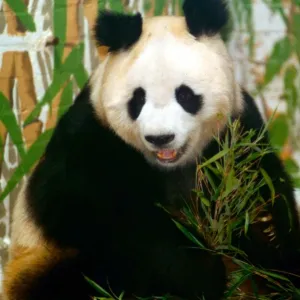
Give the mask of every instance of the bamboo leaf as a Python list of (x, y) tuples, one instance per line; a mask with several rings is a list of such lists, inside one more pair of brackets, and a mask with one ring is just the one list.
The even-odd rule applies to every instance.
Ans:
[(98, 9), (101, 10), (105, 9), (106, 1), (107, 0), (98, 0)]
[(244, 226), (245, 234), (247, 234), (249, 227), (249, 221), (250, 223), (249, 217), (249, 213), (250, 212), (246, 211), (245, 218), (245, 222)]
[(293, 159), (291, 158), (287, 158), (289, 159), (284, 160), (284, 163), (285, 167), (290, 174), (295, 174), (299, 172), (299, 166), (297, 162)]
[(61, 98), (60, 105), (59, 103), (58, 118), (60, 119), (63, 114), (67, 111), (72, 104), (73, 102), (73, 85), (71, 80), (66, 86), (63, 91)]
[(261, 172), (264, 178), (264, 179), (269, 187), (270, 191), (271, 191), (271, 195), (272, 203), (274, 204), (275, 195), (275, 191), (274, 186), (271, 179), (267, 173), (263, 168), (260, 168), (260, 172)]
[(158, 0), (160, 1), (155, 1), (155, 6), (154, 15), (156, 16), (158, 16), (162, 15), (164, 8), (166, 4), (166, 0)]
[(117, 12), (123, 12), (124, 8), (122, 3), (121, 0), (109, 0), (110, 8), (112, 11)]
[(241, 277), (232, 285), (228, 291), (227, 290), (225, 295), (227, 299), (228, 298), (231, 297), (234, 293), (235, 292), (236, 292), (239, 286), (248, 279), (251, 275), (250, 271), (249, 273), (248, 271), (245, 275), (245, 271), (243, 276), (239, 276)]
[(267, 60), (266, 65), (266, 69), (264, 81), (263, 87), (269, 84), (273, 79), (280, 71), (283, 64), (287, 61), (290, 56), (292, 52), (292, 49), (289, 38), (287, 36), (282, 39), (276, 42), (270, 56)]
[(300, 189), (300, 177), (294, 177), (293, 180), (294, 184), (296, 188)]
[(40, 113), (43, 106), (47, 104), (51, 104), (52, 101), (62, 88), (67, 80), (70, 79), (71, 74), (74, 72), (77, 66), (73, 61), (80, 61), (79, 58), (82, 57), (83, 49), (83, 44), (81, 44), (77, 47), (74, 47), (64, 63), (56, 72), (56, 77), (55, 75), (51, 84), (47, 90), (41, 101), (40, 100), (31, 113), (24, 122), (24, 126), (30, 123), (36, 119)]
[(240, 1), (243, 6), (243, 10), (245, 11), (245, 16), (246, 20), (245, 21), (247, 28), (247, 29), (249, 36), (249, 43), (248, 41), (249, 48), (250, 58), (253, 58), (254, 51), (253, 53), (254, 47), (254, 38), (255, 36), (253, 24), (253, 8), (252, 1), (250, 0), (242, 0), (244, 1)]
[(13, 142), (16, 147), (21, 158), (22, 159), (25, 155), (26, 152), (24, 147), (24, 143), (20, 126), (18, 124), (17, 120), (8, 100), (0, 90), (0, 121), (3, 123), (7, 130)]
[(211, 158), (205, 161), (205, 162), (198, 166), (198, 170), (218, 160), (223, 157), (228, 153), (229, 149), (225, 149), (219, 152)]
[(231, 169), (226, 179), (226, 188), (223, 197), (225, 197), (227, 196), (234, 190), (238, 187), (239, 183), (238, 179), (235, 176), (234, 171), (235, 170)]
[[(64, 48), (66, 40), (67, 24), (67, 0), (61, 0), (57, 1), (53, 1), (53, 24), (54, 36), (58, 38), (59, 42), (59, 44), (54, 47), (54, 68), (55, 70), (61, 67), (62, 63)], [(56, 74), (57, 73), (54, 73), (54, 78)]]
[(24, 122), (24, 126), (26, 126), (35, 120), (39, 115), (44, 105), (48, 104), (52, 104), (51, 103), (54, 98), (59, 92), (63, 87), (66, 81), (70, 78), (70, 74), (66, 72), (62, 72), (54, 78), (52, 82), (45, 93), (43, 97), (34, 108), (33, 110)]
[(289, 135), (289, 129), (287, 117), (284, 115), (280, 115), (270, 124), (269, 131), (271, 143), (274, 147), (281, 149), (284, 145)]
[(5, 147), (4, 142), (1, 136), (0, 137), (0, 163), (2, 163), (4, 154), (4, 145)]
[(287, 102), (287, 110), (289, 118), (292, 120), (294, 119), (295, 109), (297, 108), (297, 104), (298, 96), (297, 89), (295, 85), (295, 81), (297, 76), (297, 70), (295, 66), (291, 65), (286, 69), (284, 79), (284, 96)]
[(176, 221), (174, 219), (173, 221), (179, 230), (190, 240), (202, 248), (206, 249), (206, 248), (198, 239), (194, 237), (194, 235), (189, 232), (186, 228)]
[(34, 165), (40, 158), (44, 152), (45, 149), (53, 133), (53, 128), (42, 133), (33, 144), (29, 149), (25, 156), (23, 158), (21, 162), (12, 175), (7, 184), (3, 192), (0, 196), (0, 202), (4, 200), (4, 199), (15, 187), (19, 183), (23, 177), (25, 175), (29, 172)]
[(88, 277), (84, 276), (85, 279), (94, 289), (102, 294), (103, 294), (103, 296), (113, 299), (114, 299), (114, 297), (96, 283), (90, 279)]
[(27, 9), (26, 5), (23, 0), (5, 0), (6, 2), (14, 12), (23, 25), (25, 26), (27, 30), (31, 32), (35, 32), (36, 30), (36, 28), (33, 17), (30, 15)]
[(264, 270), (260, 270), (260, 272), (265, 274), (271, 277), (282, 280), (289, 282), (289, 278), (288, 280), (287, 278), (283, 276), (278, 274), (279, 273), (275, 273)]
[(178, 0), (178, 3), (180, 7), (182, 7), (185, 0)]
[[(292, 28), (295, 39), (294, 48), (296, 52), (298, 59), (299, 62), (300, 58), (300, 13), (298, 12), (293, 15), (293, 23)], [(300, 0), (298, 0), (299, 1), (300, 3)]]
[(201, 201), (205, 206), (210, 207), (210, 203), (208, 199), (204, 197), (200, 197)]
[[(73, 74), (77, 84), (79, 88), (79, 89), (83, 89), (87, 82), (88, 82), (89, 78), (89, 77), (88, 73), (84, 67), (83, 63), (81, 62), (74, 71)], [(83, 53), (82, 54), (83, 56)]]
[(149, 0), (145, 0), (144, 2), (143, 9), (144, 7), (144, 11), (146, 14), (151, 10), (152, 6), (152, 2)]

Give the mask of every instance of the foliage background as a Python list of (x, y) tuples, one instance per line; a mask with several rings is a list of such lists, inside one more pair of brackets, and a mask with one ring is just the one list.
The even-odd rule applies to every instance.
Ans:
[[(0, 0), (0, 201), (0, 281), (3, 267), (7, 259), (7, 248), (9, 244), (11, 210), (24, 178), (40, 157), (58, 119), (72, 103), (75, 97), (83, 86), (99, 60), (101, 49), (96, 49), (94, 42), (91, 38), (91, 32), (98, 8), (106, 7), (119, 11), (139, 11), (146, 16), (168, 14), (181, 14), (182, 0)], [(300, 187), (299, 165), (300, 159), (300, 80), (299, 76), (300, 58), (300, 0), (229, 0), (232, 11), (232, 31), (227, 41), (229, 50), (234, 60), (237, 80), (255, 96), (258, 105), (266, 121), (276, 111), (275, 120), (271, 128), (272, 143), (276, 147), (298, 186)]]

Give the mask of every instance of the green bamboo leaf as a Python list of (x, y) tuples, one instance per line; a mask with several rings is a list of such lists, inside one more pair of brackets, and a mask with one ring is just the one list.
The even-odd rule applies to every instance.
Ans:
[(289, 281), (290, 280), (285, 277), (281, 275), (280, 275), (277, 273), (270, 272), (265, 270), (260, 270), (260, 272), (267, 275), (271, 277), (273, 277), (277, 279), (283, 280), (289, 282)]
[(22, 159), (25, 155), (26, 152), (24, 148), (24, 143), (21, 129), (18, 124), (17, 120), (13, 111), (11, 107), (10, 106), (8, 99), (4, 96), (2, 92), (0, 90), (0, 121), (3, 123), (7, 130), (13, 142), (16, 147), (21, 158)]
[(284, 96), (287, 101), (287, 110), (289, 118), (292, 120), (294, 119), (295, 110), (297, 107), (298, 96), (297, 89), (295, 85), (295, 81), (298, 73), (296, 67), (293, 65), (289, 65), (291, 66), (288, 66), (285, 72), (284, 81)]
[(59, 105), (58, 114), (58, 118), (60, 119), (63, 114), (67, 111), (72, 104), (73, 102), (73, 84), (71, 80), (65, 87), (61, 96), (61, 100)]
[(185, 0), (178, 0), (178, 7), (181, 15), (182, 13), (183, 15), (183, 10), (182, 9), (184, 1)]
[(23, 0), (6, 0), (6, 2), (14, 12), (23, 25), (25, 26), (28, 31), (35, 32), (36, 30), (36, 28), (33, 17), (29, 14), (26, 6)]
[(246, 211), (245, 216), (245, 221), (244, 228), (245, 234), (247, 234), (249, 227), (250, 219), (249, 221), (250, 217), (249, 219), (249, 213), (250, 212)]
[(180, 231), (190, 240), (202, 248), (206, 249), (206, 248), (198, 239), (194, 237), (194, 235), (189, 232), (186, 228), (176, 221), (172, 219), (175, 224)]
[(24, 175), (26, 175), (40, 158), (44, 152), (45, 149), (53, 133), (53, 129), (49, 129), (41, 134), (29, 149), (25, 156), (23, 158), (21, 162), (16, 169), (9, 180), (3, 192), (0, 196), (0, 202), (4, 200), (4, 199), (15, 187), (22, 179)]
[(288, 121), (286, 115), (279, 115), (271, 124), (269, 128), (269, 131), (271, 143), (274, 147), (281, 149), (284, 145), (289, 135), (289, 130)]
[(294, 0), (296, 5), (299, 6), (300, 6), (300, 0)]
[(158, 0), (160, 1), (155, 1), (155, 7), (154, 14), (155, 16), (159, 16), (162, 15), (163, 11), (164, 8), (166, 4), (166, 0)]
[(224, 197), (228, 196), (231, 192), (237, 188), (239, 183), (238, 179), (235, 176), (234, 171), (235, 170), (231, 169), (226, 179), (226, 188), (223, 197)]
[(234, 293), (235, 292), (236, 292), (239, 286), (244, 282), (251, 276), (251, 272), (249, 272), (239, 278), (225, 293), (225, 295), (226, 299), (230, 299), (230, 298)]
[[(298, 62), (300, 59), (300, 15), (299, 13), (295, 13), (293, 16), (293, 22), (292, 29), (294, 34), (295, 40), (294, 47), (298, 57)], [(299, 1), (300, 3), (300, 0), (298, 0)]]
[(45, 94), (35, 107), (31, 113), (24, 122), (24, 126), (34, 121), (39, 115), (43, 106), (47, 104), (51, 104), (54, 98), (59, 92), (62, 88), (67, 80), (69, 80), (72, 73), (76, 70), (77, 64), (74, 64), (74, 61), (80, 61), (79, 58), (82, 57), (83, 49), (83, 43), (78, 46), (73, 48), (71, 52), (67, 58), (64, 64), (59, 69), (55, 71), (56, 75), (53, 79), (52, 83), (48, 88)]
[(110, 8), (112, 11), (117, 12), (121, 12), (121, 14), (124, 10), (123, 4), (122, 4), (121, 0), (109, 0)]
[(98, 9), (101, 10), (105, 9), (106, 1), (107, 0), (98, 0)]
[(219, 152), (211, 158), (205, 161), (205, 162), (198, 166), (198, 170), (218, 160), (223, 157), (228, 153), (229, 149), (223, 149), (223, 150)]
[(207, 198), (203, 197), (200, 197), (201, 201), (205, 206), (210, 207), (210, 202)]
[(147, 13), (151, 10), (152, 6), (152, 2), (149, 0), (145, 0), (144, 2), (143, 9), (144, 7), (144, 12)]
[(263, 87), (269, 84), (273, 79), (280, 71), (283, 64), (287, 61), (290, 56), (292, 52), (292, 49), (289, 38), (287, 36), (282, 39), (276, 42), (270, 56), (267, 60), (266, 65), (266, 69), (264, 81)]
[(219, 187), (217, 187), (214, 181), (214, 179), (211, 175), (208, 169), (209, 168), (205, 168), (204, 170), (205, 176), (208, 180), (208, 181), (212, 188), (214, 192), (214, 197), (217, 198), (219, 194), (218, 192), (217, 194), (218, 188), (220, 192), (220, 190)]
[(239, 2), (243, 5), (243, 9), (245, 13), (245, 22), (247, 27), (247, 31), (249, 35), (248, 47), (250, 55), (250, 58), (253, 58), (254, 50), (254, 41), (255, 35), (253, 23), (253, 5), (251, 0), (244, 0)]
[(293, 178), (293, 182), (295, 186), (295, 188), (296, 188), (300, 189), (300, 177), (295, 177)]
[(270, 191), (271, 191), (271, 195), (272, 203), (274, 204), (275, 195), (275, 191), (274, 186), (272, 182), (272, 180), (269, 176), (267, 172), (262, 168), (260, 168), (260, 172), (261, 172), (264, 178), (264, 179), (269, 187)]
[[(80, 63), (77, 67), (73, 74), (77, 84), (79, 88), (79, 89), (83, 89), (86, 84), (88, 81), (89, 77), (88, 73), (84, 67), (83, 63)], [(83, 56), (83, 53), (82, 54)]]
[[(67, 0), (60, 0), (58, 1), (53, 1), (53, 24), (54, 36), (58, 38), (59, 42), (59, 44), (54, 47), (54, 69), (56, 70), (61, 67), (62, 63), (64, 48), (66, 40), (67, 24), (67, 10), (68, 6), (67, 4)], [(54, 72), (54, 80), (57, 73)]]
[(113, 299), (115, 298), (104, 289), (92, 280), (85, 276), (84, 277), (85, 279), (94, 289), (102, 294), (103, 294), (103, 296)]
[(123, 291), (118, 298), (118, 300), (122, 300), (125, 294), (125, 292)]
[(44, 105), (49, 104), (53, 101), (54, 98), (59, 92), (63, 87), (65, 83), (68, 79), (70, 79), (71, 74), (66, 72), (63, 72), (56, 76), (55, 76), (52, 82), (45, 93), (43, 97), (37, 104), (29, 115), (24, 122), (24, 126), (26, 126), (35, 120), (39, 115)]
[(4, 154), (4, 145), (5, 147), (4, 142), (1, 136), (0, 137), (0, 165), (2, 163)]
[(285, 167), (290, 174), (297, 174), (299, 171), (299, 167), (298, 163), (293, 159), (289, 158), (285, 160), (284, 159), (284, 163)]

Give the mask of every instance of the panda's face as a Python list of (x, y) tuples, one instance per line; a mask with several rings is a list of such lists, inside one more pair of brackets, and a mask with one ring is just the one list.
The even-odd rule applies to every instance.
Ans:
[(228, 116), (240, 105), (236, 101), (236, 86), (233, 75), (232, 65), (223, 43), (219, 37), (204, 37), (196, 39), (188, 33), (182, 18), (178, 17), (154, 18), (144, 25), (143, 35), (132, 49), (108, 56), (96, 72), (93, 79), (93, 98), (96, 109), (101, 118), (125, 141), (143, 153), (148, 161), (161, 167), (170, 168), (183, 165), (196, 159), (200, 155), (202, 150), (217, 132), (224, 127)]

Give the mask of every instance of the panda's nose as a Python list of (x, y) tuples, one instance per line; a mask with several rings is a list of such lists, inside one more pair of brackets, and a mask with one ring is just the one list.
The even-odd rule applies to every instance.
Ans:
[(170, 134), (166, 135), (149, 135), (145, 136), (145, 139), (150, 143), (156, 146), (160, 147), (165, 145), (173, 141), (175, 137), (175, 135), (173, 134)]

